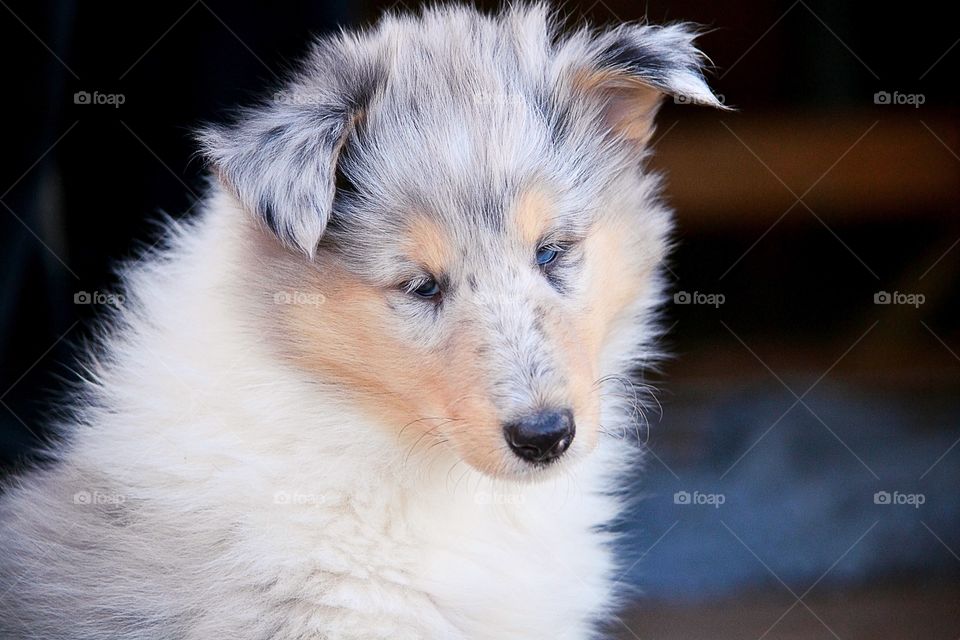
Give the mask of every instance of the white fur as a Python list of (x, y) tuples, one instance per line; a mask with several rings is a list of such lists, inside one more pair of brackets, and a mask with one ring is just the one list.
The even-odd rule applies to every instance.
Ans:
[[(615, 502), (602, 494), (616, 446), (597, 452), (589, 460), (541, 484), (520, 484), (481, 476), (446, 453), (410, 454), (393, 432), (366, 423), (347, 406), (338, 406), (264, 351), (244, 325), (241, 273), (234, 268), (242, 252), (234, 229), (243, 213), (223, 194), (213, 200), (198, 223), (178, 230), (163, 258), (128, 273), (131, 297), (119, 320), (129, 328), (112, 338), (108, 361), (88, 371), (95, 404), (108, 397), (110, 411), (90, 408), (70, 435), (69, 454), (50, 469), (27, 477), (5, 497), (2, 535), (6, 545), (36, 546), (28, 554), (41, 565), (17, 567), (29, 575), (6, 571), (5, 602), (19, 601), (21, 612), (4, 607), (0, 628), (19, 638), (18, 617), (30, 619), (37, 638), (585, 638), (595, 616), (610, 605), (609, 583), (612, 567), (604, 535), (592, 531), (615, 514)], [(103, 524), (89, 530), (86, 515), (98, 505), (75, 503), (81, 491), (95, 502), (117, 501), (135, 517), (135, 533)], [(62, 617), (79, 624), (65, 632)]]

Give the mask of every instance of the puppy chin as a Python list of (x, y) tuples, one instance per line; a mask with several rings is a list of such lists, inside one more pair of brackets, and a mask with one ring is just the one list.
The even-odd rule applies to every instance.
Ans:
[(527, 484), (540, 484), (569, 473), (574, 470), (584, 458), (588, 457), (594, 448), (585, 442), (578, 445), (575, 441), (568, 451), (555, 460), (545, 463), (527, 461), (509, 451), (505, 452), (499, 465), (495, 468), (480, 469), (474, 466), (482, 474), (494, 480), (509, 481)]

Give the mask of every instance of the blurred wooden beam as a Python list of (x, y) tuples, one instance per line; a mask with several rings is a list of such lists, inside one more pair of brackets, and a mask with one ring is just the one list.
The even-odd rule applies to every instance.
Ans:
[[(772, 223), (796, 202), (795, 193), (823, 220), (862, 220), (937, 212), (956, 215), (960, 196), (960, 133), (956, 120), (943, 115), (891, 107), (891, 113), (753, 115), (741, 112), (691, 117), (672, 108), (665, 110), (655, 137), (656, 155), (652, 165), (668, 173), (668, 195), (685, 227)], [(795, 207), (804, 216), (803, 204)]]

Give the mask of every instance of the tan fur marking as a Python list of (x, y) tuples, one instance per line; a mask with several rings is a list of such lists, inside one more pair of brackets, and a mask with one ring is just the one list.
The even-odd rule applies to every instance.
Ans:
[(548, 226), (553, 205), (552, 198), (545, 188), (539, 185), (535, 185), (523, 191), (516, 206), (514, 216), (520, 239), (527, 246), (534, 246), (542, 237)]
[(637, 264), (637, 260), (628, 255), (626, 242), (630, 232), (621, 227), (614, 218), (601, 223), (587, 241), (588, 270), (591, 295), (580, 319), (580, 325), (590, 341), (592, 349), (598, 352), (603, 347), (610, 329), (619, 317), (632, 302), (642, 296), (647, 280), (648, 270), (646, 266)]
[(654, 119), (663, 95), (660, 91), (638, 80), (617, 73), (584, 69), (573, 75), (573, 86), (585, 94), (594, 96), (604, 104), (604, 121), (615, 132), (642, 145), (648, 141), (653, 131)]
[(453, 251), (442, 230), (431, 220), (425, 216), (417, 216), (411, 224), (406, 241), (406, 250), (411, 259), (415, 260), (431, 271), (435, 275), (443, 272), (454, 259)]
[[(503, 468), (503, 442), (501, 427), (478, 360), (476, 334), (465, 324), (443, 348), (418, 346), (397, 336), (395, 312), (387, 305), (387, 292), (358, 278), (328, 256), (321, 256), (316, 269), (304, 268), (259, 229), (250, 230), (258, 237), (251, 245), (270, 280), (261, 284), (267, 308), (262, 310), (272, 328), (271, 339), (292, 363), (322, 380), (336, 384), (339, 391), (379, 423), (403, 432), (404, 442), (422, 451), (440, 442), (474, 467), (494, 474)], [(421, 248), (426, 246), (434, 259), (446, 258), (430, 224), (418, 227)], [(270, 304), (274, 291), (298, 292), (305, 301), (322, 300), (321, 304)]]
[[(593, 446), (597, 440), (600, 405), (600, 389), (598, 385), (600, 356), (610, 330), (633, 301), (642, 295), (646, 280), (646, 268), (637, 266), (628, 254), (629, 231), (619, 225), (615, 217), (600, 223), (587, 240), (585, 249), (589, 296), (570, 322), (553, 334), (562, 348), (569, 365), (570, 379), (568, 393), (573, 401), (578, 418), (578, 437), (586, 438), (588, 445)], [(594, 425), (592, 430), (579, 429), (579, 425)]]

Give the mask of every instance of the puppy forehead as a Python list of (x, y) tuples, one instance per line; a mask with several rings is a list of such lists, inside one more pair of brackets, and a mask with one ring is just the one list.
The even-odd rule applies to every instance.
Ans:
[(549, 60), (506, 61), (487, 49), (472, 50), (466, 42), (441, 50), (427, 49), (431, 55), (417, 56), (418, 47), (401, 47), (383, 74), (380, 88), (365, 110), (362, 130), (352, 139), (357, 177), (393, 200), (413, 193), (413, 197), (436, 199), (451, 189), (450, 198), (470, 198), (475, 202), (494, 202), (512, 187), (540, 174), (550, 174), (559, 181), (578, 184), (584, 189), (617, 169), (601, 131), (594, 130), (593, 114), (571, 108), (572, 97), (547, 80)]
[(552, 236), (582, 236), (590, 223), (591, 217), (587, 211), (573, 211), (559, 203), (556, 191), (541, 181), (536, 181), (498, 197), (479, 198), (473, 203), (461, 203), (445, 210), (417, 211), (407, 214), (399, 247), (425, 264), (438, 265), (449, 265), (459, 257), (492, 251), (502, 256), (511, 248), (527, 249), (535, 246)]

